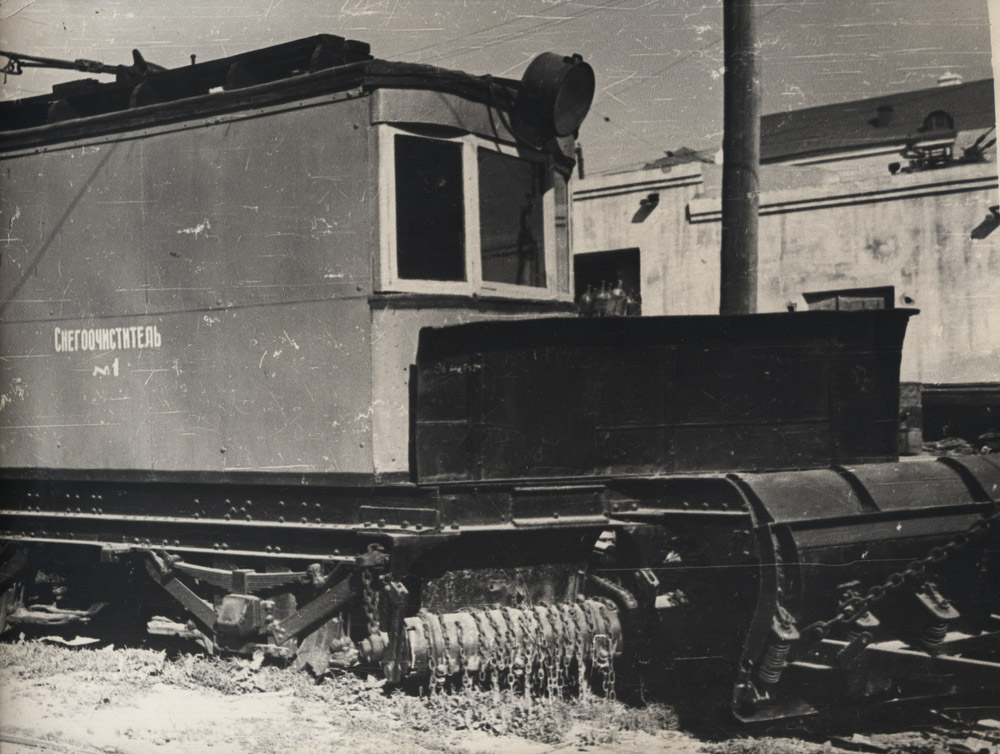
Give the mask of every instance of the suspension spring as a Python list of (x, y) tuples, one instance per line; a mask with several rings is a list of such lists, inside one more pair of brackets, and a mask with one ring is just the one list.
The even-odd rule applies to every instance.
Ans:
[(775, 684), (779, 681), (786, 664), (793, 643), (799, 639), (799, 635), (795, 627), (794, 620), (789, 612), (780, 606), (773, 617), (765, 648), (761, 658), (757, 673), (759, 680), (766, 684)]
[(922, 647), (928, 652), (932, 652), (936, 649), (943, 643), (948, 631), (948, 623), (941, 621), (929, 621), (921, 632), (919, 640)]
[(779, 681), (783, 670), (786, 665), (791, 646), (791, 642), (772, 637), (768, 642), (758, 671), (758, 677), (763, 683), (774, 684)]

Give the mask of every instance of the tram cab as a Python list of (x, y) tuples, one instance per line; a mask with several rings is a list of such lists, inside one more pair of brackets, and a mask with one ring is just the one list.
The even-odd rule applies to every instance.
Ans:
[(0, 379), (19, 393), (0, 416), (3, 465), (11, 468), (343, 475), (409, 478), (409, 381), (420, 328), (478, 320), (572, 312), (567, 181), (573, 166), (574, 136), (593, 95), (593, 72), (581, 59), (542, 54), (518, 81), (374, 59), (365, 43), (321, 35), (175, 70), (122, 68), (114, 84), (85, 80), (57, 86), (50, 94), (0, 105), (0, 157), (5, 175), (0, 218), (13, 232), (0, 261)]

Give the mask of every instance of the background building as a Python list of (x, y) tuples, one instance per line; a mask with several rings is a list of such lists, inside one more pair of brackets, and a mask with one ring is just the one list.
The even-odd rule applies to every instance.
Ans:
[[(993, 80), (954, 84), (944, 76), (936, 88), (764, 116), (762, 123), (758, 300), (760, 312), (810, 307), (913, 306), (922, 311), (911, 323), (903, 358), (902, 379), (924, 387), (924, 436), (932, 439), (951, 434), (973, 437), (1000, 424), (1000, 255)], [(575, 183), (573, 215), (576, 293), (621, 281), (626, 292), (641, 295), (643, 315), (717, 313), (719, 303), (720, 197), (721, 169), (713, 155), (680, 148), (638, 170), (589, 176)], [(911, 421), (920, 423), (919, 399), (912, 397)]]

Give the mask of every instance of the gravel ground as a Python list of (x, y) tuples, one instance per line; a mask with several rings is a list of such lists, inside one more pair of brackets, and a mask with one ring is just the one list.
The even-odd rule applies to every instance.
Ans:
[(675, 719), (668, 707), (656, 706), (640, 710), (602, 699), (550, 702), (485, 691), (423, 699), (386, 691), (380, 679), (344, 675), (317, 682), (310, 676), (246, 660), (221, 661), (192, 655), (169, 659), (164, 652), (136, 649), (72, 649), (40, 642), (0, 643), (0, 754), (35, 754), (39, 752), (124, 754), (214, 752), (221, 754), (252, 752), (335, 752), (500, 753), (589, 752), (593, 754), (757, 754), (809, 754), (863, 751), (884, 754), (1000, 754), (1000, 732), (982, 726), (966, 730), (910, 731), (865, 736), (851, 735), (824, 741), (744, 736), (705, 742), (675, 729)]

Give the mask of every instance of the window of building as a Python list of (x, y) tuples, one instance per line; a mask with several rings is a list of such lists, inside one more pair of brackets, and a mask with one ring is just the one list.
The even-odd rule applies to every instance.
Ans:
[(895, 291), (894, 286), (879, 286), (862, 288), (829, 290), (812, 292), (806, 292), (802, 294), (809, 310), (837, 310), (844, 311), (874, 309), (892, 309), (895, 305)]
[(482, 276), (483, 281), (540, 287), (546, 286), (543, 198), (543, 168), (540, 164), (479, 147), (477, 152), (479, 199), (480, 249)]
[(467, 279), (465, 259), (465, 213), (463, 191), (462, 147), (459, 143), (396, 135), (395, 142), (396, 255), (397, 273), (399, 278), (446, 281), (462, 281)]
[(923, 125), (920, 130), (923, 132), (932, 131), (948, 130), (949, 131), (954, 129), (954, 125), (952, 117), (947, 112), (938, 110), (931, 113), (925, 118)]

